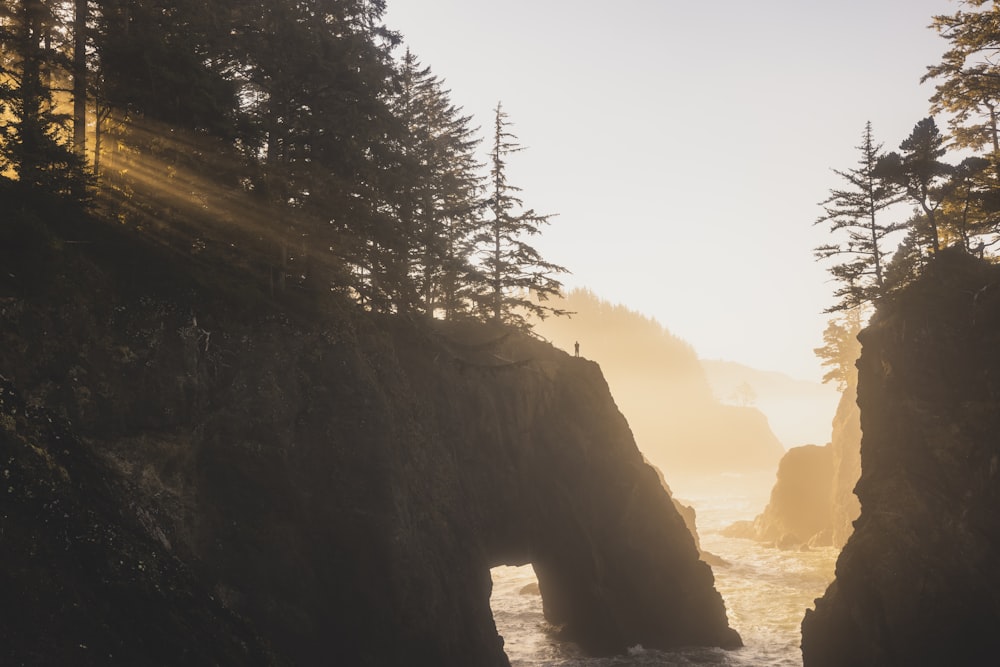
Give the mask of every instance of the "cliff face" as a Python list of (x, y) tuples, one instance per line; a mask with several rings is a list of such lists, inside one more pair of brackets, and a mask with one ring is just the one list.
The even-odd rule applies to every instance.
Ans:
[(863, 437), (861, 449), (862, 475), (857, 487), (862, 513), (837, 563), (837, 578), (803, 621), (803, 656), (806, 667), (994, 664), (1000, 648), (1000, 570), (995, 566), (1000, 559), (1000, 453), (996, 435), (1000, 430), (1000, 269), (952, 250), (941, 253), (918, 281), (880, 309), (862, 336), (858, 391)]
[(860, 418), (857, 403), (856, 384), (852, 383), (843, 392), (832, 426), (831, 442), (823, 447), (808, 445), (790, 449), (781, 460), (768, 505), (753, 521), (739, 521), (723, 530), (723, 534), (732, 537), (753, 539), (787, 549), (815, 546), (843, 547), (853, 530), (853, 522), (858, 516), (859, 506), (854, 487), (860, 475)]
[(860, 512), (860, 505), (854, 489), (861, 475), (861, 458), (860, 453), (861, 437), (860, 412), (857, 402), (857, 386), (855, 381), (848, 385), (843, 393), (832, 424), (832, 433), (830, 445), (832, 458), (831, 504), (829, 529), (830, 535), (829, 544), (838, 547), (843, 547), (854, 530), (853, 524)]
[[(5, 503), (0, 538), (18, 547), (0, 549), (4, 590), (25, 604), (5, 605), (0, 651), (5, 663), (140, 664), (172, 658), (179, 664), (369, 664), (506, 665), (489, 606), (491, 565), (534, 563), (547, 618), (593, 653), (622, 651), (629, 646), (738, 645), (708, 566), (698, 560), (695, 544), (652, 468), (645, 464), (596, 364), (569, 356), (537, 341), (475, 327), (442, 329), (371, 318), (348, 309), (314, 318), (276, 312), (214, 296), (144, 259), (116, 274), (100, 274), (86, 263), (59, 257), (46, 281), (29, 291), (5, 284), (0, 314), (0, 364), (5, 394), (0, 424)], [(161, 273), (162, 282), (137, 277)]]
[[(779, 465), (776, 482), (765, 510), (753, 521), (751, 538), (771, 543), (781, 548), (800, 548), (813, 540), (817, 545), (826, 546), (822, 537), (830, 523), (830, 506), (832, 471), (832, 457), (829, 445), (823, 447), (809, 445), (790, 449), (782, 459)], [(730, 529), (727, 534), (736, 534)]]
[(717, 482), (720, 473), (748, 473), (773, 471), (784, 450), (762, 413), (757, 408), (722, 404), (714, 395), (701, 363), (692, 347), (674, 336), (657, 322), (621, 306), (602, 301), (586, 290), (574, 290), (558, 305), (576, 314), (571, 318), (549, 318), (537, 324), (536, 331), (564, 350), (573, 350), (574, 342), (580, 342), (583, 356), (599, 361), (619, 406), (628, 419), (640, 447), (650, 460), (664, 470), (672, 485), (684, 496), (683, 486), (692, 478)]

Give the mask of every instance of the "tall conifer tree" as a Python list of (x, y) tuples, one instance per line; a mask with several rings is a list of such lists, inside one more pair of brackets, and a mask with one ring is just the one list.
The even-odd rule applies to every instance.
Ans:
[(400, 63), (398, 91), (393, 100), (393, 111), (403, 126), (401, 152), (402, 162), (397, 185), (399, 230), (409, 236), (409, 261), (414, 282), (425, 312), (432, 315), (438, 308), (446, 318), (467, 307), (469, 296), (463, 288), (473, 270), (469, 260), (472, 236), (480, 209), (481, 182), (475, 152), (479, 142), (470, 126), (471, 119), (451, 102), (442, 82), (407, 49)]
[(53, 96), (53, 83), (64, 78), (57, 46), (57, 17), (53, 10), (54, 3), (41, 0), (0, 1), (0, 53), (0, 135), (0, 171), (13, 170), (19, 185), (25, 191), (53, 192), (65, 195), (80, 195), (84, 179), (82, 160), (67, 147), (69, 132), (69, 116), (57, 112)]
[(900, 153), (893, 152), (881, 157), (876, 171), (878, 175), (900, 186), (909, 200), (919, 207), (922, 217), (914, 220), (919, 226), (932, 252), (937, 253), (941, 247), (941, 231), (939, 211), (952, 186), (950, 178), (954, 172), (954, 167), (941, 159), (945, 154), (944, 138), (932, 116), (917, 122), (910, 135), (900, 144)]
[(72, 54), (72, 65), (73, 125), (73, 150), (82, 160), (86, 161), (87, 111), (87, 103), (89, 90), (88, 81), (88, 71), (89, 67), (87, 59), (88, 30), (89, 16), (89, 0), (73, 0), (74, 12), (72, 30), (73, 49)]
[[(1000, 69), (993, 56), (1000, 45), (1000, 8), (994, 3), (986, 9), (960, 10), (951, 15), (934, 16), (932, 26), (949, 44), (949, 49), (943, 54), (941, 62), (928, 68), (921, 81), (936, 80), (935, 92), (930, 99), (932, 113), (947, 113), (952, 141), (956, 146), (980, 151), (985, 149), (997, 170), (1000, 169)], [(981, 8), (989, 0), (968, 0), (962, 4), (972, 8)]]
[(903, 223), (882, 221), (881, 215), (887, 208), (901, 200), (901, 193), (898, 185), (881, 177), (877, 172), (878, 161), (884, 156), (881, 144), (875, 144), (871, 123), (865, 125), (861, 143), (857, 148), (860, 156), (856, 167), (847, 171), (833, 170), (847, 185), (842, 189), (832, 189), (828, 198), (821, 203), (825, 211), (814, 224), (828, 223), (831, 233), (843, 237), (838, 242), (822, 245), (815, 250), (815, 256), (821, 260), (837, 260), (828, 269), (840, 285), (833, 294), (840, 300), (828, 312), (853, 309), (867, 302), (872, 302), (885, 293), (884, 269), (887, 262), (886, 238), (905, 227)]
[(565, 268), (543, 259), (538, 251), (526, 242), (527, 237), (538, 235), (553, 215), (539, 215), (532, 209), (525, 209), (519, 195), (520, 189), (508, 181), (508, 156), (524, 149), (509, 128), (508, 116), (499, 102), (495, 110), (493, 142), (490, 158), (490, 172), (488, 205), (489, 215), (478, 237), (486, 284), (483, 307), (492, 321), (523, 327), (526, 323), (525, 314), (531, 314), (543, 318), (550, 314), (566, 314), (565, 311), (544, 305), (544, 301), (559, 294), (562, 286), (553, 275), (566, 272)]

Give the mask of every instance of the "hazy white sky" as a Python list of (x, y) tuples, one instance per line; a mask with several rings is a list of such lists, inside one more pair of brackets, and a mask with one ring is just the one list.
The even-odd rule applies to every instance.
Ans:
[(877, 138), (893, 150), (927, 111), (932, 84), (918, 84), (926, 66), (936, 63), (946, 43), (927, 27), (935, 14), (955, 12), (959, 4), (948, 0), (761, 0), (679, 1), (623, 0), (613, 3), (584, 0), (389, 0), (388, 25), (404, 34), (405, 43), (451, 88), (453, 101), (474, 116), (486, 135), (497, 100), (502, 100), (520, 140), (528, 149), (511, 162), (510, 182), (523, 188), (524, 203), (541, 213), (559, 213), (536, 245), (547, 258), (573, 270), (565, 284), (589, 287), (599, 295), (652, 316), (695, 347), (700, 357), (732, 360), (813, 380), (823, 375), (811, 349), (819, 346), (833, 287), (824, 268), (813, 261), (812, 249), (828, 238), (824, 228), (812, 226), (829, 189), (839, 184), (830, 169), (852, 168), (864, 122), (872, 120)]

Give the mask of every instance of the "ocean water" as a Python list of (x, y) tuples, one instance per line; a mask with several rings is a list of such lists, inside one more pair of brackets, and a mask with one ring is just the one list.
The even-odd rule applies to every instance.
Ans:
[(542, 614), (540, 597), (536, 594), (523, 594), (520, 589), (536, 581), (531, 566), (494, 568), (492, 606), (498, 630), (505, 640), (505, 649), (514, 667), (596, 667), (657, 665), (667, 667), (720, 666), (775, 667), (801, 667), (800, 624), (804, 613), (823, 592), (833, 577), (837, 550), (817, 549), (805, 552), (776, 550), (751, 541), (723, 537), (717, 531), (734, 521), (753, 518), (765, 504), (756, 498), (718, 498), (704, 497), (687, 501), (697, 509), (699, 534), (703, 548), (725, 559), (730, 566), (713, 568), (717, 588), (725, 600), (730, 623), (741, 635), (745, 647), (731, 651), (703, 648), (669, 652), (647, 650), (640, 646), (633, 647), (627, 655), (610, 658), (590, 658), (583, 655), (572, 644), (561, 642), (552, 636)]

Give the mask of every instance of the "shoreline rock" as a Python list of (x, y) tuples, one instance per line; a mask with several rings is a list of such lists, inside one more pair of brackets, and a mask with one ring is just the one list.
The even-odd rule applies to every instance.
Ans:
[(858, 391), (863, 436), (861, 448), (862, 474), (856, 488), (862, 512), (838, 560), (836, 579), (802, 621), (802, 648), (805, 667), (879, 666), (884, 667), (993, 664), (1000, 653), (1000, 570), (1000, 453), (997, 449), (1000, 412), (1000, 268), (951, 248), (938, 254), (917, 280), (880, 307), (861, 337)]
[[(164, 641), (193, 656), (186, 664), (239, 663), (224, 657), (247, 646), (266, 664), (317, 664), (334, 654), (346, 664), (508, 665), (489, 607), (490, 566), (531, 562), (536, 566), (546, 616), (592, 653), (625, 652), (629, 647), (740, 646), (710, 571), (656, 473), (643, 459), (596, 363), (572, 357), (536, 340), (477, 325), (415, 325), (401, 318), (371, 316), (326, 294), (322, 311), (304, 301), (286, 312), (266, 303), (235, 302), (183, 276), (183, 269), (122, 242), (132, 251), (123, 267), (96, 266), (80, 254), (92, 246), (73, 246), (29, 295), (13, 295), (0, 316), (0, 370), (28, 405), (42, 406), (68, 428), (77, 458), (61, 459), (64, 439), (29, 439), (17, 417), (3, 421), (2, 455), (40, 464), (59, 493), (78, 498), (68, 531), (6, 512), (3, 525), (24, 525), (30, 549), (0, 550), (0, 569), (16, 581), (5, 590), (36, 591), (33, 607), (9, 606), (24, 624), (44, 630), (46, 610), (59, 608), (64, 589), (40, 585), (47, 578), (81, 591), (108, 577), (129, 596), (168, 586), (180, 591), (186, 604), (154, 595), (132, 610), (128, 626), (104, 607), (93, 607), (91, 635), (15, 633), (2, 639), (3, 663), (60, 661), (80, 643), (147, 660)], [(139, 540), (132, 553), (156, 553), (188, 574), (183, 578), (156, 578), (143, 569), (124, 578), (98, 568), (51, 572), (31, 554), (64, 548), (71, 558), (88, 552), (101, 562), (118, 562), (119, 542), (89, 542), (91, 524)], [(72, 491), (83, 479), (104, 485), (102, 493)], [(191, 626), (218, 628), (219, 637), (189, 631)]]

